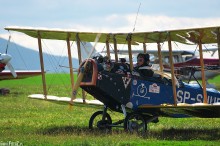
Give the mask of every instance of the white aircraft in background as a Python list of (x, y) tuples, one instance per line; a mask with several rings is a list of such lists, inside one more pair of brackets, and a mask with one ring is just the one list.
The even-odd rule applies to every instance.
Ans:
[[(10, 61), (12, 58), (12, 56), (8, 54), (4, 54), (0, 53), (0, 81), (3, 80), (16, 79), (25, 78), (33, 76), (40, 75), (41, 73), (41, 71), (24, 71), (26, 70), (22, 71), (21, 70), (19, 71), (15, 71), (13, 67), (10, 62)], [(10, 91), (10, 90), (6, 88), (0, 88), (0, 94), (4, 95), (11, 92)], [(6, 69), (6, 65), (9, 70), (4, 70)]]
[[(175, 73), (181, 75), (185, 78), (187, 79), (191, 76), (192, 70), (193, 68), (194, 70), (194, 77), (198, 79), (201, 79), (201, 75), (200, 68), (201, 67), (200, 62), (200, 57), (194, 52), (196, 51), (188, 50), (174, 50), (172, 51), (173, 55), (173, 58)], [(207, 57), (203, 57), (205, 68), (205, 74), (207, 79), (212, 78), (218, 75), (220, 70), (219, 59), (217, 58), (213, 58), (212, 56), (219, 50), (216, 48), (213, 48), (209, 49), (203, 50), (203, 52), (212, 52), (212, 53), (211, 57)], [(170, 72), (169, 54), (169, 50), (162, 50), (162, 59), (165, 73), (166, 72)], [(146, 50), (148, 51), (146, 52), (150, 54), (150, 59), (152, 64), (158, 64), (158, 51), (156, 50)], [(128, 57), (128, 51), (126, 50), (119, 50), (117, 51), (118, 55), (126, 56), (127, 55)], [(145, 51), (138, 49), (140, 50), (132, 50), (132, 54), (134, 55), (135, 54), (142, 53)], [(136, 63), (136, 58), (133, 58), (133, 62)], [(110, 53), (114, 53), (114, 51), (110, 51)], [(106, 53), (105, 51), (101, 53)]]
[(0, 52), (0, 73), (1, 75), (0, 80), (2, 77), (2, 71), (5, 70), (6, 65), (15, 79), (17, 76), (17, 75), (13, 67), (10, 62), (11, 58), (12, 59), (11, 55), (7, 54), (1, 54)]

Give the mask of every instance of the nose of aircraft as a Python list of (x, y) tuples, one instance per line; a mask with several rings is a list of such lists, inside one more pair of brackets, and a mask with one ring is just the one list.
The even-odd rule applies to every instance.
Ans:
[(12, 57), (10, 56), (12, 55), (6, 54), (0, 54), (0, 62), (6, 64), (10, 61)]

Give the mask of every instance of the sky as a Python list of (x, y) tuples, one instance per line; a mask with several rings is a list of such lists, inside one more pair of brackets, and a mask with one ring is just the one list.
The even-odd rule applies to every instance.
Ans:
[[(13, 25), (20, 26), (45, 27), (54, 28), (99, 29), (115, 30), (120, 29), (129, 29), (133, 30), (136, 15), (140, 4), (140, 7), (135, 30), (166, 29), (174, 29), (185, 25), (185, 27), (218, 25), (220, 24), (220, 8), (219, 10), (220, 0), (186, 0), (182, 1), (170, 0), (113, 0), (109, 1), (103, 0), (35, 0), (21, 0), (17, 1), (13, 0), (0, 0), (1, 6), (0, 4), (1, 21), (0, 25), (2, 34), (4, 27)], [(171, 23), (176, 21), (176, 24)], [(162, 26), (167, 25), (169, 26)]]
[[(4, 27), (9, 26), (19, 26), (52, 28), (73, 29), (87, 31), (123, 31), (130, 32), (134, 29), (137, 31), (144, 31), (167, 30), (186, 28), (220, 26), (220, 8), (219, 10), (220, 0), (183, 0), (179, 1), (175, 0), (108, 0), (110, 1), (102, 0), (18, 0), (0, 0), (0, 37), (7, 39), (10, 34), (4, 30)], [(37, 44), (35, 40), (20, 33), (11, 32), (15, 42), (22, 45), (33, 49), (37, 49)]]

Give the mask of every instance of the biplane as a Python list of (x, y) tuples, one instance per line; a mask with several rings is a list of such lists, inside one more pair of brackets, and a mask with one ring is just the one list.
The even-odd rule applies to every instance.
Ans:
[[(95, 112), (91, 117), (89, 123), (89, 129), (97, 128), (103, 130), (108, 130), (113, 127), (121, 125), (127, 130), (133, 132), (143, 132), (147, 130), (147, 124), (151, 122), (158, 122), (158, 118), (162, 116), (167, 117), (181, 118), (185, 117), (220, 118), (220, 92), (215, 89), (210, 88), (206, 88), (203, 54), (202, 49), (202, 44), (208, 44), (217, 43), (219, 56), (220, 56), (220, 26), (215, 27), (195, 28), (163, 31), (143, 32), (116, 33), (96, 32), (84, 32), (63, 30), (30, 28), (12, 27), (5, 27), (6, 30), (21, 32), (38, 39), (39, 50), (41, 63), (44, 97), (47, 98), (46, 86), (42, 54), (41, 39), (49, 39), (66, 40), (69, 53), (69, 58), (71, 58), (70, 41), (77, 41), (79, 59), (81, 63), (79, 69), (78, 79), (73, 87), (73, 93), (71, 99), (69, 97), (69, 104), (73, 105), (77, 94), (77, 90), (79, 86), (95, 98), (103, 103), (103, 110)], [(202, 84), (189, 84), (182, 81), (175, 77), (172, 45), (172, 41), (185, 44), (198, 44), (199, 48), (202, 80)], [(109, 44), (113, 42), (114, 46), (115, 63), (111, 63), (116, 66), (120, 66), (117, 50), (117, 44), (123, 44), (126, 42), (128, 47), (129, 61), (129, 67), (131, 71), (128, 71), (123, 74), (120, 74), (111, 70), (106, 70), (103, 65), (110, 62), (103, 62), (98, 58), (89, 58), (83, 61), (80, 59), (80, 41), (93, 42), (94, 38), (96, 38), (94, 42), (106, 43), (107, 55), (110, 59), (110, 53)], [(158, 68), (150, 68), (154, 71), (154, 75), (151, 77), (138, 76), (137, 74), (133, 74), (132, 45), (135, 45), (143, 43), (143, 52), (147, 54), (146, 43), (154, 43), (158, 44), (158, 56), (159, 61)], [(171, 75), (163, 72), (163, 66), (161, 50), (159, 43), (167, 42), (169, 50), (169, 63), (171, 71)], [(121, 113), (125, 116), (123, 119), (113, 123), (111, 117), (108, 113), (108, 109)], [(71, 83), (73, 83), (73, 77), (71, 59), (69, 59), (70, 69)], [(98, 117), (102, 117), (101, 118), (97, 120)], [(94, 48), (90, 51), (92, 52)]]

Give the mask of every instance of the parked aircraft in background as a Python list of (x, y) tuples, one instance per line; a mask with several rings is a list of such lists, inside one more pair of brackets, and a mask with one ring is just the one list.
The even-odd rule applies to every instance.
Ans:
[(0, 72), (0, 80), (16, 79), (21, 79), (34, 76), (41, 75), (41, 71), (39, 70), (27, 70), (29, 71), (25, 70), (18, 70), (14, 72), (18, 75), (17, 76), (15, 79), (14, 77), (11, 73), (11, 72), (7, 70), (3, 70), (5, 71)]
[[(13, 67), (10, 62), (10, 61), (12, 58), (12, 56), (8, 54), (1, 54), (0, 52), (0, 82), (1, 80), (18, 79), (25, 78), (38, 75), (41, 75), (41, 71), (39, 70), (29, 71), (23, 70), (15, 71)], [(10, 92), (9, 89), (5, 88), (0, 88), (0, 94), (6, 94)], [(6, 65), (9, 70), (4, 70), (6, 69)]]
[[(41, 75), (41, 71), (39, 70), (14, 70), (13, 66), (11, 65), (10, 61), (12, 58), (12, 56), (8, 54), (1, 54), (0, 52), (0, 80), (13, 79), (18, 79), (25, 78), (38, 75)], [(9, 70), (4, 70), (6, 69), (6, 65)]]
[(6, 65), (15, 79), (17, 76), (17, 74), (16, 74), (14, 69), (10, 63), (11, 57), (12, 59), (11, 55), (7, 54), (1, 54), (0, 52), (0, 71), (1, 73), (4, 69), (5, 70)]
[[(175, 73), (178, 77), (179, 74), (181, 78), (187, 79), (191, 76), (192, 72), (192, 68), (195, 72), (193, 72), (196, 79), (201, 79), (201, 75), (200, 68), (201, 68), (200, 61), (200, 57), (192, 50), (174, 50), (172, 51), (173, 55), (173, 60)], [(219, 49), (216, 48), (213, 48), (209, 49), (203, 50), (203, 52), (212, 52), (212, 53), (211, 57), (204, 57), (203, 59), (205, 67), (205, 71), (206, 79), (208, 79), (212, 78), (217, 75), (219, 75), (220, 68), (219, 64), (219, 60), (218, 58), (214, 58), (212, 57), (214, 53)], [(162, 60), (165, 73), (166, 72), (170, 72), (171, 68), (170, 70), (169, 51), (167, 50), (162, 50), (161, 55), (162, 53)], [(158, 50), (147, 50), (147, 53), (149, 53), (151, 57), (150, 59), (152, 64), (159, 64)], [(126, 50), (118, 50), (117, 53), (124, 56), (127, 54), (128, 57), (128, 51)], [(143, 50), (132, 50), (133, 55), (134, 54), (143, 53)], [(133, 58), (133, 62), (135, 63), (137, 58)], [(112, 51), (110, 51), (110, 53), (115, 53)], [(107, 52), (102, 52), (105, 53)]]

